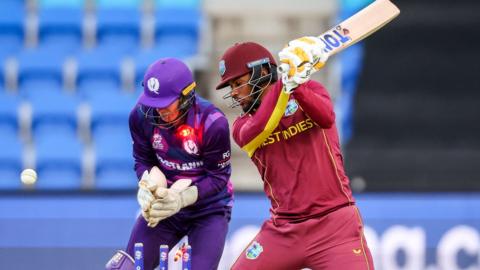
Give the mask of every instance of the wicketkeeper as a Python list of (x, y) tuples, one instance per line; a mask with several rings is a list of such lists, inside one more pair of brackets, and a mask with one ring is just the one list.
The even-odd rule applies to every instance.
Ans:
[(135, 170), (139, 178), (137, 198), (142, 211), (134, 226), (126, 251), (118, 251), (107, 264), (107, 269), (129, 270), (134, 268), (133, 260), (134, 244), (138, 242), (143, 243), (144, 251), (144, 266), (146, 270), (153, 270), (159, 263), (159, 248), (162, 243), (172, 247), (187, 234), (189, 243), (192, 247), (192, 269), (216, 269), (223, 251), (233, 202), (233, 192), (231, 182), (229, 127), (227, 120), (222, 112), (212, 104), (195, 93), (195, 82), (191, 72), (183, 62), (172, 58), (165, 58), (154, 62), (145, 73), (143, 83), (144, 90), (130, 114), (129, 123), (133, 144), (133, 156), (135, 160)]

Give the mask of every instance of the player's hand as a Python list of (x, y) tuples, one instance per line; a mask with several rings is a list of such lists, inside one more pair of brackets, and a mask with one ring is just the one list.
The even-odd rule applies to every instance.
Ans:
[(328, 58), (328, 55), (325, 51), (325, 45), (319, 38), (313, 37), (304, 37), (290, 41), (288, 44), (283, 50), (279, 52), (279, 56), (282, 63), (279, 69), (282, 76), (282, 80), (287, 92), (291, 92), (299, 85), (304, 83), (309, 80), (312, 74), (323, 67)]
[(142, 175), (142, 176), (138, 184), (137, 199), (138, 202), (142, 210), (143, 211), (147, 211), (150, 207), (155, 198), (152, 192), (156, 189), (156, 186), (152, 185), (149, 172), (146, 169)]
[(167, 188), (167, 181), (164, 174), (160, 170), (158, 167), (155, 166), (151, 168), (150, 172), (146, 171), (143, 174), (138, 184), (139, 188), (137, 194), (137, 200), (141, 208), (142, 215), (147, 222), (149, 218), (149, 210), (152, 204), (155, 199), (153, 192), (154, 192), (159, 188)]
[(192, 204), (196, 202), (198, 198), (198, 190), (196, 186), (190, 186), (192, 181), (191, 179), (178, 179), (169, 189), (163, 188), (158, 188), (155, 193), (157, 199), (153, 203), (149, 211), (149, 215), (148, 226), (155, 227), (160, 221), (169, 217), (175, 214), (183, 208)]

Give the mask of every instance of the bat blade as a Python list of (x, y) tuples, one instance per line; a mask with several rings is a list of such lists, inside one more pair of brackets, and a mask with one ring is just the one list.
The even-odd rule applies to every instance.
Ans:
[(375, 32), (387, 24), (400, 14), (400, 10), (389, 0), (376, 0), (371, 4), (339, 24), (319, 36), (319, 38), (326, 44), (326, 52), (331, 56), (337, 53), (362, 40)]
[[(325, 50), (329, 57), (337, 53), (362, 40), (375, 32), (387, 24), (400, 14), (400, 11), (397, 6), (388, 0), (377, 0), (372, 3), (344, 21), (317, 37), (323, 41), (326, 47)], [(287, 73), (290, 67), (288, 64), (283, 63), (278, 67), (279, 73)]]

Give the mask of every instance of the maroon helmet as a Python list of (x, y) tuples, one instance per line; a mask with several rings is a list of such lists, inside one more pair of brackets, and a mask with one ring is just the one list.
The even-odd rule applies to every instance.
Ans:
[(276, 66), (275, 60), (270, 52), (262, 46), (253, 42), (245, 42), (243, 43), (237, 43), (227, 50), (222, 57), (219, 63), (219, 70), (221, 77), (221, 82), (216, 86), (216, 90), (226, 87), (230, 81), (246, 74), (250, 72), (252, 67), (260, 64), (269, 63), (272, 65)]

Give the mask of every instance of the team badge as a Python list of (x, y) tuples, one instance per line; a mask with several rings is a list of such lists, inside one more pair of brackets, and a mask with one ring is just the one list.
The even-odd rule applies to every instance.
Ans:
[(165, 143), (164, 139), (160, 134), (155, 132), (153, 135), (152, 140), (152, 148), (158, 150), (166, 151), (167, 149), (167, 147)]
[(298, 105), (295, 99), (292, 99), (288, 101), (287, 106), (285, 111), (284, 116), (287, 117), (294, 114), (298, 109)]
[(184, 139), (183, 146), (184, 148), (187, 153), (195, 155), (198, 155), (199, 149), (198, 151), (198, 147), (194, 140), (190, 139), (186, 139), (185, 141)]
[(246, 258), (252, 260), (257, 259), (263, 251), (263, 247), (256, 241), (255, 241), (247, 248), (246, 253)]
[(219, 63), (219, 72), (222, 77), (225, 74), (226, 70), (225, 61), (223, 60), (222, 59)]
[(158, 79), (154, 77), (151, 77), (147, 82), (147, 86), (149, 90), (150, 91), (158, 95), (159, 94), (158, 90), (160, 85)]

